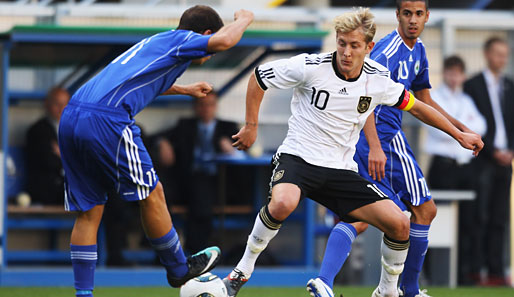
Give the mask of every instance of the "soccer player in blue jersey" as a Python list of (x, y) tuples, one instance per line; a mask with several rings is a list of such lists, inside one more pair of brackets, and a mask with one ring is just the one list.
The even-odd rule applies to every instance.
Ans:
[(187, 94), (202, 98), (212, 89), (208, 84), (202, 82), (184, 86), (174, 85), (176, 80), (192, 62), (202, 64), (214, 53), (226, 50), (234, 46), (241, 38), (248, 25), (253, 21), (253, 13), (242, 9), (235, 13), (233, 23), (225, 26), (217, 13), (210, 7), (198, 5), (186, 10), (181, 17), (178, 28), (145, 38), (115, 59), (97, 75), (81, 87), (72, 97), (61, 118), (59, 130), (59, 142), (65, 174), (65, 210), (79, 212), (71, 236), (71, 258), (74, 272), (76, 297), (91, 297), (94, 286), (94, 273), (97, 257), (97, 234), (108, 192), (114, 190), (122, 200), (139, 202), (143, 227), (147, 237), (167, 272), (167, 280), (172, 287), (178, 287), (190, 279), (212, 269), (219, 259), (220, 251), (217, 247), (211, 247), (187, 258), (184, 254), (167, 208), (162, 186), (155, 172), (149, 155), (141, 139), (140, 130), (134, 123), (134, 116), (161, 94)]
[[(375, 183), (385, 194), (396, 202), (403, 210), (407, 209), (411, 212), (410, 245), (399, 290), (397, 286), (399, 271), (395, 271), (382, 262), (382, 271), (379, 285), (373, 293), (373, 297), (391, 296), (395, 297), (399, 294), (406, 297), (427, 296), (425, 289), (420, 291), (418, 281), (428, 245), (428, 233), (430, 225), (436, 214), (436, 208), (422, 173), (401, 129), (402, 111), (380, 104), (368, 118), (360, 137), (354, 158), (358, 165), (360, 175)], [(473, 133), (461, 123), (450, 116), (430, 97), (430, 87), (427, 56), (423, 44), (419, 38), (429, 17), (428, 0), (397, 0), (396, 16), (399, 23), (398, 28), (375, 44), (369, 57), (388, 68), (392, 79), (405, 85), (406, 89), (412, 90), (417, 98), (438, 110), (456, 127), (462, 131)], [(333, 229), (329, 237), (319, 277), (313, 281), (321, 289), (317, 292), (321, 297), (332, 296), (331, 290), (321, 290), (327, 286), (332, 289), (334, 279), (350, 252), (352, 242), (358, 234), (366, 230), (368, 224), (362, 223), (349, 224), (340, 221)]]

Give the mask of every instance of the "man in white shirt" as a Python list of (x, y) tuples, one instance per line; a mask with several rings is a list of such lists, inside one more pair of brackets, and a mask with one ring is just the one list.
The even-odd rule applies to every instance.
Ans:
[[(400, 84), (391, 80), (387, 69), (378, 63), (365, 57), (374, 47), (373, 39), (376, 29), (373, 16), (368, 9), (361, 8), (345, 13), (335, 19), (337, 49), (334, 53), (303, 54), (287, 59), (277, 60), (258, 66), (249, 80), (246, 102), (246, 124), (234, 137), (237, 149), (247, 149), (256, 141), (259, 109), (265, 90), (271, 87), (283, 89), (294, 88), (291, 104), (292, 115), (289, 120), (289, 128), (286, 138), (274, 158), (274, 170), (270, 184), (269, 204), (263, 207), (259, 213), (247, 242), (245, 253), (235, 269), (224, 280), (230, 297), (234, 297), (251, 276), (258, 256), (277, 233), (282, 223), (296, 208), (301, 198), (308, 197), (331, 209), (345, 222), (363, 221), (375, 226), (385, 233), (382, 246), (382, 261), (389, 274), (389, 287), (384, 290), (385, 296), (398, 296), (397, 285), (398, 276), (403, 268), (409, 245), (409, 220), (386, 194), (358, 174), (357, 165), (353, 159), (360, 132), (368, 116), (378, 104), (383, 104), (409, 111), (424, 122), (437, 126), (457, 139), (462, 146), (473, 150), (477, 155), (483, 144), (478, 135), (461, 132), (442, 115), (431, 107), (418, 100)], [(318, 284), (313, 280), (308, 289), (319, 291)], [(327, 286), (323, 288), (328, 296), (333, 296), (332, 290)]]
[[(461, 122), (473, 131), (481, 135), (485, 134), (487, 128), (486, 123), (484, 118), (477, 109), (471, 97), (463, 92), (462, 87), (465, 80), (465, 65), (462, 59), (457, 56), (452, 56), (445, 59), (443, 65), (443, 81), (442, 85), (431, 93), (433, 99), (450, 115)], [(463, 168), (468, 168), (466, 165), (470, 163), (473, 157), (469, 151), (463, 148), (449, 136), (443, 132), (430, 126), (427, 126), (428, 135), (425, 144), (425, 151), (429, 154), (433, 156), (430, 167), (428, 178), (428, 182), (431, 187), (438, 189), (462, 189), (460, 179)], [(465, 188), (470, 188), (469, 179), (467, 179)]]
[[(428, 183), (431, 188), (436, 189), (461, 190), (474, 190), (477, 180), (477, 162), (469, 152), (462, 148), (448, 135), (427, 125), (428, 134), (425, 144), (425, 151), (432, 155), (428, 177)], [(471, 97), (462, 91), (462, 87), (466, 78), (464, 61), (458, 56), (450, 56), (443, 61), (443, 82), (440, 87), (431, 93), (433, 99), (449, 114), (472, 130), (481, 135), (485, 135), (487, 126), (484, 118), (477, 109)], [(473, 214), (474, 203), (470, 201), (462, 201), (459, 206), (459, 275), (458, 280), (461, 285), (469, 284), (466, 278), (471, 266), (471, 262), (468, 256), (474, 248), (473, 236), (474, 231), (473, 227), (475, 218)]]
[[(507, 225), (512, 167), (514, 152), (514, 82), (502, 73), (507, 65), (510, 52), (508, 43), (503, 39), (496, 37), (492, 37), (485, 42), (484, 51), (487, 67), (484, 71), (473, 77), (464, 84), (464, 91), (472, 97), (478, 109), (486, 119), (487, 125), (487, 131), (484, 137), (485, 150), (477, 160), (479, 164), (477, 190), (477, 197), (474, 208), (473, 249), (468, 258), (472, 266), (469, 272), (471, 280), (475, 283), (483, 282), (488, 285), (506, 285), (503, 259), (505, 236)], [(483, 265), (487, 266), (488, 276), (485, 280), (480, 280), (480, 271)]]

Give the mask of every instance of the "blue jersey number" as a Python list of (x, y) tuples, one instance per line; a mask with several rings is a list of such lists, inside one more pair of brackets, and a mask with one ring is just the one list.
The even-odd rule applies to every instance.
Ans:
[(141, 50), (143, 46), (147, 44), (151, 40), (153, 36), (144, 39), (130, 48), (130, 49), (126, 51), (111, 62), (111, 64), (117, 63), (117, 62), (128, 54), (129, 54), (121, 63), (121, 64), (125, 64), (133, 58), (137, 53), (137, 52)]

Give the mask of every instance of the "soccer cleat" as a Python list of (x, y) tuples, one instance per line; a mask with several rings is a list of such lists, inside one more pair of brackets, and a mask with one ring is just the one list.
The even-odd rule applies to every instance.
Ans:
[(377, 287), (373, 292), (371, 297), (399, 297), (398, 291), (396, 295), (389, 295), (381, 294), (379, 288)]
[(177, 288), (184, 284), (189, 280), (213, 269), (216, 265), (219, 260), (221, 255), (221, 250), (217, 247), (209, 247), (187, 258), (188, 272), (182, 277), (178, 278), (174, 277), (167, 273), (167, 279), (170, 286)]
[[(413, 297), (431, 297), (431, 296), (427, 294), (427, 290), (425, 289), (421, 290), (418, 291), (420, 292)], [(399, 293), (399, 297), (404, 297), (404, 295), (403, 291), (399, 288), (398, 291)]]
[(314, 297), (334, 297), (334, 294), (331, 288), (323, 282), (320, 278), (315, 278), (317, 279), (310, 279), (307, 284), (306, 288), (310, 295)]
[(235, 297), (241, 288), (248, 280), (248, 279), (244, 274), (244, 273), (236, 268), (227, 276), (227, 277), (223, 279), (223, 281), (227, 289), (227, 291), (228, 297)]

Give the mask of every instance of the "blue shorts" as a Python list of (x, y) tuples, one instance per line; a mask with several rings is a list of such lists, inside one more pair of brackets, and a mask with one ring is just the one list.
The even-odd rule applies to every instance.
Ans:
[(428, 201), (432, 198), (421, 170), (415, 159), (414, 155), (410, 147), (405, 138), (404, 132), (400, 130), (389, 140), (385, 140), (381, 139), (382, 148), (387, 157), (385, 169), (385, 177), (379, 181), (374, 181), (368, 172), (368, 163), (369, 147), (366, 139), (362, 132), (358, 143), (354, 160), (358, 163), (359, 174), (370, 181), (374, 183), (396, 203), (402, 210), (406, 210), (406, 205), (401, 201), (405, 201), (414, 206), (418, 206)]
[(59, 144), (65, 176), (65, 209), (72, 211), (86, 211), (97, 205), (105, 204), (107, 200), (107, 193), (114, 191), (118, 193), (120, 198), (127, 201), (136, 201), (145, 199), (154, 189), (158, 181), (151, 159), (141, 139), (141, 132), (127, 112), (97, 105), (70, 102), (63, 112), (60, 122), (59, 131)]

